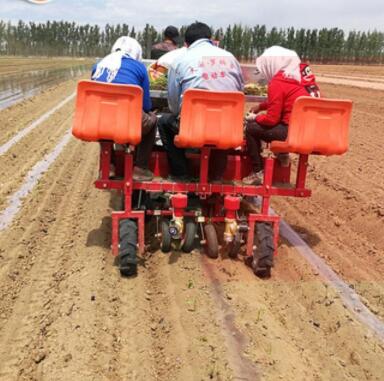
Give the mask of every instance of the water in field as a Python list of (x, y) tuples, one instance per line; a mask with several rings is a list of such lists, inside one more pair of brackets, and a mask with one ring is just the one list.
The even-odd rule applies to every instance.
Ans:
[(35, 95), (48, 88), (72, 78), (80, 77), (88, 72), (90, 73), (90, 67), (87, 65), (77, 65), (66, 68), (59, 68), (39, 70), (24, 72), (16, 74), (0, 76), (0, 110), (8, 107), (23, 100)]

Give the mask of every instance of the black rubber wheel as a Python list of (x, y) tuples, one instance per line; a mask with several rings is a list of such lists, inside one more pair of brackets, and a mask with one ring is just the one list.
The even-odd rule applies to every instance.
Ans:
[(122, 276), (133, 276), (137, 275), (137, 240), (138, 242), (137, 233), (137, 226), (136, 222), (132, 220), (127, 219), (125, 220), (121, 220), (119, 226), (119, 266), (120, 272)]
[(195, 244), (195, 239), (197, 231), (197, 225), (194, 221), (189, 219), (185, 221), (184, 232), (184, 237), (182, 243), (181, 250), (186, 253), (190, 253), (194, 248)]
[(169, 220), (165, 219), (160, 220), (161, 240), (161, 251), (164, 253), (169, 253), (171, 250), (171, 246), (172, 240), (171, 235), (169, 231)]
[(273, 236), (273, 226), (269, 223), (256, 223), (256, 236), (258, 244), (256, 245), (257, 247), (254, 251), (252, 265), (253, 270), (256, 276), (263, 278), (268, 278), (271, 274), (271, 269), (274, 264), (274, 252), (275, 250)]
[(204, 226), (204, 231), (206, 242), (206, 248), (208, 257), (214, 259), (218, 258), (219, 247), (217, 233), (215, 228), (214, 225), (209, 223)]
[(234, 239), (228, 246), (228, 254), (229, 258), (234, 259), (236, 259), (241, 248), (241, 234), (239, 233), (237, 233), (234, 238)]

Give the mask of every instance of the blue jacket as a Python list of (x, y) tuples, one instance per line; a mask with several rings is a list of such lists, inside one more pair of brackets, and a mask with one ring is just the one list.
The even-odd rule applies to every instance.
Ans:
[[(140, 86), (143, 90), (143, 112), (149, 112), (152, 107), (150, 96), (150, 92), (149, 79), (147, 71), (145, 65), (141, 62), (133, 59), (128, 56), (123, 56), (122, 59), (121, 66), (111, 83), (122, 84), (127, 84), (136, 85)], [(100, 77), (94, 79), (101, 82), (110, 82), (107, 80), (108, 76), (108, 71), (105, 69)], [(94, 64), (92, 71), (92, 77), (96, 71), (97, 64)]]

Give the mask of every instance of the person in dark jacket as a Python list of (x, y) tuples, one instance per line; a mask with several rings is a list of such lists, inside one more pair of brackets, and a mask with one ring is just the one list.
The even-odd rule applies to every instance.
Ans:
[(179, 39), (180, 37), (179, 32), (177, 28), (173, 26), (169, 26), (165, 29), (164, 34), (164, 39), (163, 41), (152, 46), (151, 53), (151, 59), (155, 59), (156, 60), (160, 58), (161, 56), (170, 51), (174, 50), (178, 48)]
[(155, 140), (157, 119), (156, 115), (151, 112), (152, 104), (151, 105), (149, 82), (148, 74), (145, 65), (141, 62), (142, 56), (142, 49), (139, 43), (134, 39), (127, 36), (119, 38), (114, 45), (111, 53), (94, 66), (92, 72), (92, 79), (97, 81), (110, 83), (138, 85), (143, 89), (142, 139), (137, 148), (135, 158), (135, 165), (133, 175), (133, 179), (137, 181), (149, 181), (153, 179), (153, 174), (148, 168), (149, 161)]
[[(312, 95), (309, 89), (315, 90), (314, 86), (315, 84), (314, 77), (311, 77), (307, 71), (307, 67), (302, 65), (299, 57), (294, 51), (277, 46), (273, 46), (265, 51), (256, 61), (256, 66), (261, 76), (268, 82), (268, 96), (267, 101), (251, 108), (251, 114), (247, 116), (246, 135), (247, 148), (252, 164), (252, 171), (247, 177), (243, 178), (243, 183), (249, 185), (258, 185), (263, 183), (263, 159), (261, 155), (261, 141), (270, 142), (275, 140), (280, 141), (285, 141), (288, 133), (288, 126), (294, 102), (298, 97)], [(257, 114), (261, 111), (266, 111), (264, 113)]]

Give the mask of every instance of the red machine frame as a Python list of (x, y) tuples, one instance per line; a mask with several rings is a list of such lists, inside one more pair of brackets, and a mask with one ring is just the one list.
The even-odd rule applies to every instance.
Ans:
[[(291, 166), (281, 167), (276, 159), (271, 156), (265, 158), (264, 182), (261, 186), (245, 185), (212, 184), (208, 182), (208, 171), (211, 148), (204, 147), (199, 154), (193, 154), (191, 160), (200, 160), (200, 172), (199, 183), (176, 183), (165, 180), (168, 171), (166, 157), (164, 152), (155, 151), (152, 156), (151, 167), (156, 178), (150, 182), (135, 182), (132, 177), (133, 169), (133, 146), (126, 151), (114, 151), (112, 142), (100, 142), (100, 178), (94, 183), (98, 189), (115, 189), (123, 192), (125, 201), (125, 210), (112, 212), (112, 249), (113, 255), (117, 256), (119, 252), (119, 221), (123, 219), (136, 219), (138, 223), (138, 243), (140, 253), (144, 253), (145, 249), (144, 235), (145, 223), (144, 225), (145, 214), (157, 216), (169, 216), (174, 213), (170, 210), (154, 210), (138, 211), (132, 209), (132, 195), (134, 190), (142, 190), (148, 192), (169, 192), (177, 195), (192, 192), (197, 194), (203, 199), (213, 195), (224, 197), (234, 197), (238, 198), (246, 196), (252, 197), (261, 196), (261, 202), (260, 213), (249, 213), (247, 220), (249, 231), (253, 233), (256, 222), (268, 222), (273, 224), (275, 254), (277, 254), (277, 245), (279, 234), (279, 217), (270, 213), (270, 196), (310, 197), (311, 191), (305, 187), (308, 161), (308, 155), (299, 155), (295, 187), (284, 187), (285, 183), (289, 185)], [(233, 180), (241, 180), (242, 173), (246, 173), (249, 166), (249, 161), (243, 150), (229, 152), (229, 164), (226, 173), (234, 173), (238, 175)], [(253, 256), (254, 234), (248, 234), (246, 254), (249, 256)], [(218, 213), (208, 219), (212, 222), (224, 222), (226, 217)], [(115, 167), (116, 174), (123, 177), (110, 179), (110, 170), (112, 162)], [(195, 212), (183, 211), (182, 216), (197, 217)], [(237, 212), (239, 208), (229, 212)], [(283, 187), (276, 186), (279, 182)]]
[[(191, 173), (198, 177), (198, 182), (177, 183), (168, 180), (169, 170), (166, 154), (159, 146), (153, 150), (149, 168), (156, 178), (148, 182), (133, 181), (135, 145), (141, 141), (142, 89), (136, 86), (102, 84), (83, 80), (79, 85), (73, 134), (83, 140), (100, 142), (100, 164), (99, 177), (95, 183), (97, 188), (107, 190), (120, 190), (124, 199), (124, 210), (112, 212), (112, 251), (115, 256), (119, 255), (120, 243), (124, 257), (125, 244), (119, 236), (121, 227), (127, 227), (129, 221), (119, 224), (123, 220), (136, 220), (138, 229), (137, 240), (129, 242), (131, 248), (137, 244), (140, 254), (145, 252), (145, 216), (161, 219), (162, 231), (156, 231), (162, 239), (162, 251), (169, 252), (172, 240), (180, 242), (183, 251), (188, 252), (192, 250), (197, 231), (195, 222), (201, 226), (202, 242), (206, 243), (209, 255), (216, 258), (218, 254), (217, 233), (211, 223), (224, 223), (224, 242), (228, 244), (228, 255), (232, 258), (236, 257), (245, 236), (247, 257), (253, 257), (252, 266), (256, 275), (261, 269), (268, 276), (273, 265), (272, 256), (277, 254), (280, 217), (270, 213), (270, 200), (272, 196), (299, 197), (310, 197), (311, 191), (305, 187), (309, 154), (340, 155), (347, 151), (349, 124), (353, 102), (345, 100), (315, 99), (308, 97), (298, 98), (293, 107), (287, 140), (283, 142), (272, 142), (264, 162), (264, 179), (261, 185), (245, 185), (240, 181), (251, 172), (251, 164), (243, 141), (244, 94), (237, 92), (212, 92), (204, 90), (190, 89), (184, 94), (180, 120), (180, 130), (174, 141), (177, 146), (189, 149), (199, 148), (199, 153), (188, 154)], [(211, 152), (216, 149), (225, 150), (228, 158), (222, 182), (210, 182), (208, 177)], [(132, 203), (137, 190), (141, 194), (168, 193), (165, 203), (147, 203), (144, 211), (140, 201)], [(282, 166), (273, 153), (298, 154), (295, 184), (291, 185), (291, 165)], [(247, 210), (240, 204), (244, 197), (260, 197), (259, 211), (254, 204)], [(198, 206), (189, 208), (190, 194), (198, 196)], [(255, 245), (255, 232), (260, 242)], [(112, 140), (121, 144), (118, 148)]]

